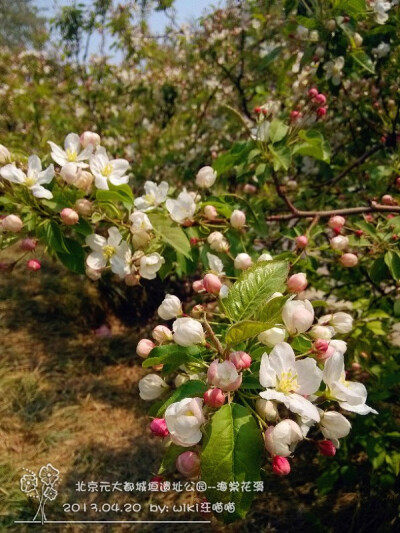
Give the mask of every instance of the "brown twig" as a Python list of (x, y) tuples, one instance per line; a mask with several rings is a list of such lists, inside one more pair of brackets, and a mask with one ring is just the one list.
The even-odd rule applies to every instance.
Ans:
[(207, 314), (204, 314), (203, 319), (205, 328), (208, 334), (211, 338), (218, 352), (221, 357), (224, 357), (224, 350), (219, 340), (216, 336), (210, 325), (207, 320), (206, 315)]
[(266, 221), (276, 221), (289, 220), (299, 218), (310, 218), (319, 217), (323, 218), (338, 215), (354, 215), (366, 213), (374, 213), (378, 212), (391, 213), (400, 213), (400, 206), (389, 206), (373, 203), (369, 206), (338, 209), (335, 209), (323, 211), (308, 211), (296, 210), (286, 214), (276, 215), (271, 215), (266, 217)]

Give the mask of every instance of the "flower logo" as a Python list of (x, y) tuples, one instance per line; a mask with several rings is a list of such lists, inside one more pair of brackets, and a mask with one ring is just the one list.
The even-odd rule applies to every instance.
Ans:
[(28, 473), (24, 474), (20, 479), (20, 487), (21, 491), (30, 497), (39, 498), (39, 505), (33, 521), (39, 521), (39, 517), (42, 524), (46, 521), (45, 508), (47, 500), (54, 501), (58, 494), (56, 487), (59, 480), (59, 470), (49, 463), (40, 468), (38, 475), (31, 470), (25, 469)]

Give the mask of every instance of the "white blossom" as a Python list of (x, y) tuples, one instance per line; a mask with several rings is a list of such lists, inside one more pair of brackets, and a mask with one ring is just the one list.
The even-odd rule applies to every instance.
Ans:
[(109, 262), (112, 272), (123, 278), (130, 272), (130, 266), (131, 252), (128, 244), (124, 241), (117, 227), (114, 226), (108, 229), (108, 239), (98, 234), (91, 234), (86, 237), (86, 243), (93, 251), (86, 259), (87, 266), (96, 271), (104, 269)]
[(175, 444), (187, 447), (197, 444), (202, 439), (202, 433), (200, 429), (201, 425), (204, 424), (205, 420), (202, 410), (203, 402), (202, 398), (186, 398), (178, 402), (171, 404), (166, 410), (164, 415), (166, 423), (171, 439)]
[(81, 168), (87, 168), (89, 165), (84, 161), (88, 161), (93, 151), (93, 146), (90, 144), (82, 150), (81, 142), (79, 136), (75, 133), (69, 133), (66, 137), (64, 143), (64, 150), (57, 145), (53, 141), (48, 141), (48, 143), (52, 149), (51, 156), (54, 161), (62, 167), (68, 163), (72, 162)]
[(90, 157), (90, 169), (95, 178), (95, 184), (98, 189), (109, 190), (109, 182), (116, 186), (128, 183), (129, 179), (125, 174), (129, 167), (129, 162), (124, 159), (116, 159), (110, 160), (104, 147), (99, 146), (96, 150), (95, 154)]
[(167, 182), (163, 181), (158, 185), (154, 182), (150, 181), (146, 181), (144, 187), (146, 195), (139, 197), (135, 198), (134, 204), (136, 208), (141, 211), (148, 211), (160, 205), (165, 202), (168, 192), (169, 187)]
[(196, 205), (192, 195), (186, 192), (181, 192), (177, 199), (168, 199), (166, 202), (166, 207), (172, 219), (176, 222), (180, 224), (192, 219), (196, 209)]
[(51, 199), (53, 196), (50, 191), (43, 187), (44, 184), (49, 184), (52, 180), (54, 176), (54, 167), (52, 164), (46, 169), (42, 171), (42, 167), (41, 162), (38, 156), (33, 155), (28, 158), (28, 163), (27, 174), (13, 165), (9, 164), (1, 168), (0, 173), (2, 178), (14, 183), (26, 186), (32, 193), (35, 197), (40, 198)]

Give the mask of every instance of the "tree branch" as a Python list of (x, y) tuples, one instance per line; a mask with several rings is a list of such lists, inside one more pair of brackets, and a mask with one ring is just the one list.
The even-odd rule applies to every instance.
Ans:
[(276, 221), (289, 220), (299, 218), (310, 218), (319, 217), (324, 218), (339, 215), (354, 215), (366, 213), (375, 213), (379, 212), (388, 213), (400, 213), (400, 206), (393, 206), (381, 205), (374, 202), (369, 206), (364, 206), (348, 208), (328, 210), (324, 211), (308, 211), (296, 210), (286, 214), (276, 215), (271, 215), (266, 217), (266, 221)]

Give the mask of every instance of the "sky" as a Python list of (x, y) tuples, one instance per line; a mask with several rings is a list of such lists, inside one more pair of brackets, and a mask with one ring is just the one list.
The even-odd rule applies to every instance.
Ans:
[[(175, 7), (177, 14), (177, 23), (190, 22), (200, 17), (212, 6), (220, 6), (223, 0), (175, 0)], [(34, 4), (41, 10), (41, 14), (49, 18), (53, 17), (59, 7), (73, 4), (75, 0), (34, 0)], [(149, 21), (151, 29), (157, 33), (163, 31), (168, 20), (162, 12), (156, 12), (151, 16)], [(94, 53), (97, 49), (101, 38), (97, 35), (91, 39), (90, 53)], [(77, 3), (91, 5), (91, 0), (77, 0)], [(113, 51), (106, 51), (113, 57), (115, 61), (119, 61), (119, 57), (115, 55)]]

